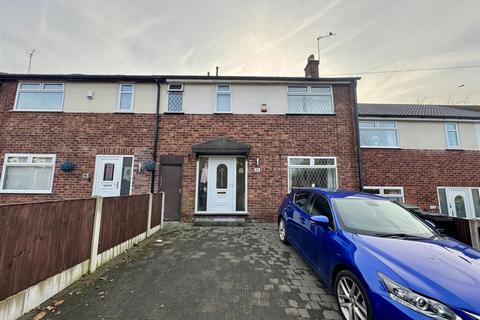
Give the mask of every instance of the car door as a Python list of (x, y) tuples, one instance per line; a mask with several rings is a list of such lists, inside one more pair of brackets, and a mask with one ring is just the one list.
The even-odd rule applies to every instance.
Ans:
[(328, 269), (328, 265), (331, 261), (331, 257), (329, 256), (334, 250), (334, 238), (336, 235), (332, 212), (328, 201), (324, 196), (314, 192), (310, 198), (306, 210), (310, 217), (321, 215), (328, 217), (329, 221), (328, 227), (323, 226), (316, 224), (309, 219), (304, 225), (303, 235), (304, 246), (311, 264), (321, 272), (326, 272)]
[(289, 234), (289, 239), (303, 254), (302, 233), (302, 226), (304, 222), (305, 218), (305, 209), (308, 203), (311, 193), (310, 191), (303, 191), (301, 190), (296, 192), (293, 196), (291, 206), (292, 207), (285, 209), (288, 210), (287, 214), (289, 218), (287, 222), (287, 234)]

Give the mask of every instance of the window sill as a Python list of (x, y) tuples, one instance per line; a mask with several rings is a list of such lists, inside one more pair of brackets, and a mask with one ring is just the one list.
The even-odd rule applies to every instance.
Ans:
[(444, 150), (451, 151), (463, 151), (466, 150), (460, 147), (448, 147)]
[(370, 149), (401, 149), (401, 147), (397, 146), (361, 146), (361, 148)]
[(179, 112), (167, 111), (163, 113), (168, 115), (170, 114), (171, 115), (185, 114), (183, 111)]
[(134, 112), (133, 110), (123, 111), (117, 110), (113, 113), (120, 114), (133, 114)]
[(57, 113), (61, 113), (64, 111), (62, 110), (29, 110), (15, 109), (10, 110), (13, 112), (40, 112)]
[(336, 116), (336, 113), (288, 113), (288, 112), (284, 115), (291, 116)]
[(213, 114), (221, 115), (226, 114), (233, 114), (233, 112), (221, 112), (215, 111)]
[(0, 190), (0, 194), (52, 194), (52, 192), (51, 190), (47, 191), (40, 190), (34, 191), (36, 190)]

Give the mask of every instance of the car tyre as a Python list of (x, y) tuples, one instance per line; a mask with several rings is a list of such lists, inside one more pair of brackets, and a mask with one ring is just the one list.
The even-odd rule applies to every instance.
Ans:
[(340, 312), (344, 318), (344, 319), (349, 320), (365, 319), (369, 320), (373, 319), (373, 314), (370, 301), (366, 291), (361, 282), (355, 274), (348, 270), (343, 270), (337, 274), (335, 281), (335, 293), (337, 302)]
[(285, 221), (283, 217), (279, 219), (278, 228), (278, 235), (281, 242), (285, 244), (288, 244), (287, 235), (287, 231)]

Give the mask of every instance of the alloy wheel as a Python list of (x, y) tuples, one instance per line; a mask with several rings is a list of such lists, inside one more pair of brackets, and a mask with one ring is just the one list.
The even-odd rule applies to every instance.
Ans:
[(285, 223), (283, 219), (280, 219), (279, 225), (278, 228), (279, 237), (282, 242), (285, 242), (285, 238), (286, 232), (285, 227)]
[(339, 280), (337, 284), (337, 297), (341, 311), (346, 320), (364, 320), (368, 319), (368, 312), (366, 302), (361, 290), (357, 284), (350, 278), (346, 276), (342, 276)]

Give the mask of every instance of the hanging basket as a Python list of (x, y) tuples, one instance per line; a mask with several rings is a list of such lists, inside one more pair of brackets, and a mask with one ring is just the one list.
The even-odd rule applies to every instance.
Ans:
[(155, 170), (156, 166), (156, 162), (152, 160), (147, 160), (149, 161), (144, 162), (143, 169), (144, 167), (144, 170), (151, 172)]
[(76, 166), (76, 165), (73, 161), (65, 160), (60, 166), (60, 170), (63, 172), (69, 172), (73, 170)]

